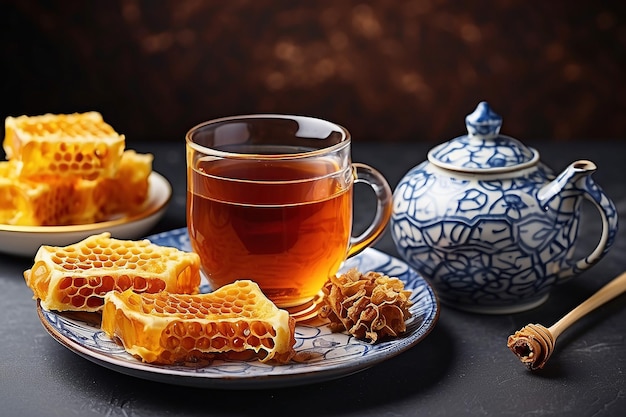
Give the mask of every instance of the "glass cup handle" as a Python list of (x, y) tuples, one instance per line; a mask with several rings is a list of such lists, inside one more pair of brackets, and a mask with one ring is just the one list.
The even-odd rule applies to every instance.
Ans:
[(386, 179), (380, 172), (365, 164), (359, 163), (353, 163), (354, 183), (364, 183), (371, 187), (374, 192), (377, 199), (376, 211), (372, 222), (367, 229), (357, 236), (351, 237), (347, 256), (351, 257), (359, 253), (371, 245), (381, 236), (389, 221), (392, 213), (392, 191)]

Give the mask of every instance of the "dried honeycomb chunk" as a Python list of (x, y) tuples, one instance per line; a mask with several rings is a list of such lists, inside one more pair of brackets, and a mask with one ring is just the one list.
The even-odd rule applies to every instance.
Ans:
[(121, 293), (111, 292), (106, 295), (102, 319), (102, 329), (106, 334), (122, 343), (126, 351), (148, 363), (169, 364), (188, 362), (197, 362), (244, 352), (250, 352), (264, 362), (271, 360), (280, 363), (289, 362), (295, 353), (295, 320), (284, 310), (280, 309), (263, 294), (257, 284), (249, 280), (240, 280), (217, 289), (213, 293), (193, 295), (173, 294), (164, 291), (157, 294), (138, 294), (129, 290)]
[(397, 278), (387, 276), (379, 272), (371, 271), (363, 274), (354, 268), (341, 275), (332, 277), (328, 280), (323, 289), (323, 303), (319, 313), (320, 317), (330, 319), (330, 326), (333, 331), (346, 331), (358, 338), (368, 340), (373, 343), (384, 337), (394, 337), (406, 331), (406, 322), (411, 316), (409, 308), (412, 304), (410, 300), (411, 291), (404, 289), (404, 283)]
[(19, 176), (24, 177), (36, 177), (49, 175), (62, 176), (76, 176), (90, 179), (114, 176), (125, 146), (125, 138), (104, 121), (100, 113), (92, 111), (83, 113), (65, 114), (47, 114), (39, 116), (6, 117), (5, 122), (5, 137), (2, 145), (8, 159), (20, 162)]
[(156, 245), (147, 240), (134, 241), (110, 238), (110, 233), (105, 233), (90, 236), (79, 242), (65, 247), (41, 246), (35, 257), (33, 266), (24, 272), (24, 277), (27, 284), (33, 291), (35, 299), (40, 299), (42, 307), (49, 310), (100, 311), (104, 303), (104, 296), (111, 291), (124, 291), (128, 289), (138, 292), (156, 293), (164, 290), (175, 293), (197, 293), (200, 285), (199, 258), (195, 253), (181, 251), (175, 248)]

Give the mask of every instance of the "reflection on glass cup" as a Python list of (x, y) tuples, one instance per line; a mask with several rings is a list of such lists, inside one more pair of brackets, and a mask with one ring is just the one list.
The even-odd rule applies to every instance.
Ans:
[[(286, 308), (301, 306), (312, 300), (319, 292), (328, 278), (336, 273), (344, 260), (371, 245), (382, 233), (390, 217), (392, 195), (388, 183), (379, 172), (364, 164), (352, 163), (350, 153), (351, 138), (347, 130), (331, 122), (308, 117), (281, 115), (250, 115), (213, 120), (194, 127), (186, 134), (187, 164), (187, 225), (193, 250), (199, 254), (204, 273), (213, 289), (239, 279), (250, 279), (258, 283), (263, 292), (279, 307)], [(360, 236), (352, 237), (353, 207), (353, 186), (356, 181), (372, 186), (377, 198), (377, 210), (370, 226)]]

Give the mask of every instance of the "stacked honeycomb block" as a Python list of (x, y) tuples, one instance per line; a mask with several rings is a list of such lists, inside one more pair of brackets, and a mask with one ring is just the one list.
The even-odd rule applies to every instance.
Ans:
[(117, 134), (111, 126), (106, 123), (98, 112), (81, 113), (54, 115), (7, 117), (5, 121), (5, 137), (3, 145), (7, 158), (21, 163), (21, 176), (26, 177), (51, 175), (68, 176), (76, 176), (91, 179), (99, 177), (113, 177), (125, 145), (125, 136)]
[(131, 150), (125, 150), (125, 139), (103, 120), (97, 111), (67, 115), (55, 115), (7, 117), (5, 121), (5, 136), (3, 145), (8, 161), (0, 161), (0, 224), (41, 226), (81, 224), (102, 221), (114, 214), (128, 214), (140, 210), (147, 198), (153, 157), (149, 154), (139, 154)]

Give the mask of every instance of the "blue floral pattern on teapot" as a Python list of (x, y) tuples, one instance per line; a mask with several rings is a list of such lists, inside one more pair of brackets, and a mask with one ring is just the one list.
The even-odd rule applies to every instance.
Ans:
[[(465, 310), (483, 313), (512, 313), (536, 307), (546, 300), (553, 286), (592, 266), (607, 253), (616, 236), (618, 219), (614, 204), (590, 176), (597, 169), (593, 162), (585, 160), (575, 161), (557, 176), (539, 160), (538, 152), (507, 136), (499, 135), (502, 119), (490, 109), (487, 103), (481, 102), (475, 111), (466, 118), (468, 134), (433, 148), (428, 155), (428, 160), (411, 169), (401, 180), (394, 191), (393, 213), (390, 223), (391, 234), (397, 249), (404, 260), (432, 283), (442, 302)], [(582, 259), (573, 259), (583, 198), (592, 201), (602, 219), (602, 231), (599, 243), (590, 255)]]

